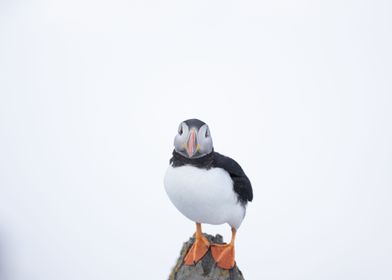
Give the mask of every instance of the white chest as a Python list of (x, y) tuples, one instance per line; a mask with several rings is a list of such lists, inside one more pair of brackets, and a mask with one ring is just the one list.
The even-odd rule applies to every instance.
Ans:
[(239, 225), (243, 218), (245, 209), (238, 201), (237, 197), (233, 189), (233, 183), (229, 174), (224, 170), (220, 168), (212, 168), (208, 170), (198, 168), (188, 165), (174, 168), (170, 166), (166, 173), (164, 183), (166, 191), (170, 199), (177, 209), (188, 218), (196, 222), (215, 224), (229, 223)]

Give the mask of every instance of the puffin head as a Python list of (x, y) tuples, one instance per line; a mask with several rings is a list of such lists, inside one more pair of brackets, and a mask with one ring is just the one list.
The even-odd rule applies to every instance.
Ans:
[(175, 137), (174, 141), (175, 151), (180, 154), (188, 158), (199, 158), (204, 156), (212, 152), (213, 148), (213, 144), (211, 136), (208, 125), (202, 121), (197, 119), (189, 119), (180, 123), (178, 130), (178, 133)]

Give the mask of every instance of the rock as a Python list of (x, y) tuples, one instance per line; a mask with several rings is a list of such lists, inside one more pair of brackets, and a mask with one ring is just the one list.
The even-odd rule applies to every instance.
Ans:
[[(190, 266), (184, 264), (183, 261), (186, 254), (195, 240), (192, 236), (183, 246), (176, 264), (172, 270), (168, 280), (244, 280), (243, 276), (236, 264), (232, 269), (228, 270), (219, 268), (216, 264), (212, 257), (210, 249), (207, 253), (196, 265)], [(214, 236), (208, 234), (204, 234), (212, 244), (213, 243), (224, 244), (222, 236), (218, 234)]]

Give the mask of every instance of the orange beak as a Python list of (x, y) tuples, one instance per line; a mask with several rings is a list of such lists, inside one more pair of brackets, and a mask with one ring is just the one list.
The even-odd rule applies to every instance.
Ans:
[(192, 129), (190, 133), (190, 136), (187, 143), (186, 149), (187, 153), (190, 158), (194, 155), (195, 152), (197, 147), (196, 146), (196, 133), (194, 129)]

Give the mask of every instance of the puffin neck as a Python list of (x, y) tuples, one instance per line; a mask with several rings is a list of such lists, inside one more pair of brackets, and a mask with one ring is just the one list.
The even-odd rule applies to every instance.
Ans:
[(213, 150), (208, 154), (202, 157), (198, 158), (188, 158), (180, 154), (174, 150), (173, 151), (173, 156), (171, 160), (170, 161), (173, 165), (175, 167), (186, 165), (191, 165), (196, 167), (209, 169), (212, 165), (213, 160), (214, 156), (214, 150)]

